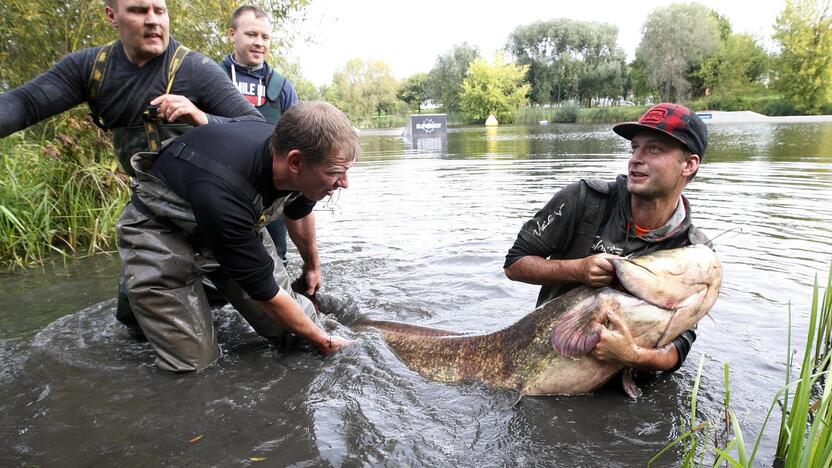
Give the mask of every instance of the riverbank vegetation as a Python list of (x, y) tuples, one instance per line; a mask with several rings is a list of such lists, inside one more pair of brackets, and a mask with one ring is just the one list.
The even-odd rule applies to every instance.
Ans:
[(697, 410), (697, 396), (703, 368), (704, 355), (700, 360), (690, 399), (690, 420), (683, 422), (683, 434), (665, 447), (648, 462), (648, 466), (660, 461), (667, 451), (680, 445), (683, 449), (682, 467), (702, 466), (706, 461), (713, 466), (729, 465), (735, 467), (755, 467), (762, 436), (775, 413), (779, 412), (780, 418), (777, 449), (774, 455), (775, 466), (790, 467), (832, 467), (832, 379), (829, 374), (832, 357), (832, 265), (831, 263), (822, 300), (816, 276), (814, 284), (807, 335), (797, 379), (793, 378), (795, 353), (792, 348), (790, 307), (784, 387), (776, 392), (757, 436), (752, 440), (746, 440), (741, 423), (730, 404), (729, 365), (724, 365), (725, 390), (723, 399), (724, 413), (722, 421), (701, 420)]
[[(25, 134), (19, 134), (0, 140), (0, 150), (4, 156), (0, 161), (0, 262), (8, 268), (24, 268), (43, 263), (47, 258), (89, 255), (115, 249), (115, 223), (130, 194), (126, 176), (118, 170), (107, 141), (96, 127), (77, 114), (69, 114)], [(35, 133), (41, 133), (38, 138), (31, 137)]]

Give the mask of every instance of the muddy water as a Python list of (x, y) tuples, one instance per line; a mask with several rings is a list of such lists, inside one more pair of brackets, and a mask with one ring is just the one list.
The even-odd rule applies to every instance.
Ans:
[[(112, 318), (117, 260), (104, 256), (45, 271), (0, 277), (0, 464), (5, 465), (234, 465), (364, 465), (475, 466), (486, 465), (641, 466), (682, 430), (680, 420), (687, 418), (696, 365), (704, 357), (704, 374), (699, 393), (701, 417), (717, 418), (722, 411), (724, 362), (731, 366), (731, 404), (742, 421), (747, 441), (757, 433), (773, 396), (785, 377), (788, 302), (792, 308), (796, 343), (805, 336), (813, 275), (825, 279), (832, 252), (832, 124), (711, 125), (711, 145), (705, 163), (687, 191), (697, 224), (714, 237), (726, 271), (722, 294), (709, 318), (700, 323), (699, 338), (682, 370), (645, 381), (643, 398), (632, 402), (614, 384), (586, 396), (529, 398), (514, 406), (516, 394), (475, 384), (448, 385), (427, 381), (401, 364), (377, 335), (340, 326), (336, 332), (360, 344), (332, 358), (301, 352), (283, 352), (264, 343), (229, 309), (215, 315), (224, 356), (218, 365), (198, 374), (175, 376), (154, 370), (149, 345), (132, 340)], [(629, 143), (613, 135), (606, 124), (454, 130), (445, 143), (410, 147), (394, 132), (363, 132), (364, 157), (350, 173), (352, 185), (317, 210), (325, 289), (345, 312), (463, 331), (488, 331), (508, 325), (532, 309), (537, 289), (507, 280), (502, 273), (503, 258), (523, 221), (545, 204), (555, 190), (580, 177), (612, 178), (625, 168)], [(775, 443), (776, 420), (765, 430), (759, 462), (769, 466)], [(678, 466), (680, 453), (670, 451), (660, 464)], [(298, 256), (293, 253), (289, 270), (299, 271)]]

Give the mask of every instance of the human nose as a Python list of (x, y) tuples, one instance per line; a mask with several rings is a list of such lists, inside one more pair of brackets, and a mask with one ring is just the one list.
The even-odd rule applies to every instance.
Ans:
[(159, 16), (153, 9), (149, 9), (147, 14), (145, 17), (145, 25), (155, 25), (160, 24), (160, 21)]
[(630, 159), (631, 162), (642, 162), (643, 158), (643, 154), (641, 148), (636, 148), (632, 150), (632, 151)]
[(348, 188), (349, 184), (348, 176), (347, 173), (343, 173), (338, 179), (335, 184), (340, 188), (344, 188), (344, 189)]

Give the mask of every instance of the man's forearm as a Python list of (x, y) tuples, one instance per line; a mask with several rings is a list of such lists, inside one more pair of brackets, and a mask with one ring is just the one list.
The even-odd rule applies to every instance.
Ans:
[(225, 117), (208, 113), (206, 112), (205, 114), (208, 120), (208, 124), (216, 124), (228, 122), (232, 120), (239, 121), (257, 121), (261, 122), (265, 120), (259, 112), (255, 115), (256, 114), (249, 114), (243, 115), (236, 117)]
[(329, 345), (330, 341), (330, 337), (311, 320), (303, 311), (294, 299), (285, 291), (281, 289), (278, 294), (268, 301), (259, 301), (259, 303), (272, 319), (308, 341), (320, 349), (325, 350)]
[(578, 272), (579, 260), (552, 260), (537, 256), (525, 256), (515, 262), (505, 269), (505, 273), (508, 278), (512, 280), (541, 285), (571, 282), (580, 282), (580, 277)]
[(320, 261), (316, 237), (316, 222), (314, 213), (309, 213), (308, 215), (298, 220), (286, 219), (287, 230), (301, 257), (304, 261), (305, 268), (320, 268)]
[(0, 109), (4, 109), (0, 114), (0, 138), (7, 136), (17, 131), (26, 127), (25, 118), (26, 109), (21, 100), (16, 96), (10, 93), (0, 94)]
[(677, 366), (679, 360), (679, 356), (676, 348), (672, 343), (660, 348), (650, 348), (638, 347), (636, 359), (628, 366), (640, 369), (666, 371), (673, 369)]

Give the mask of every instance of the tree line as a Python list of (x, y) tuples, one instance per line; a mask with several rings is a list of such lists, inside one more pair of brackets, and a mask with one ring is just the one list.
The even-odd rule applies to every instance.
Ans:
[(525, 105), (548, 106), (646, 103), (662, 101), (687, 102), (696, 107), (729, 110), (754, 110), (772, 115), (832, 113), (832, 18), (829, 0), (787, 0), (773, 27), (773, 39), (779, 50), (769, 53), (754, 36), (733, 32), (729, 19), (698, 3), (679, 3), (655, 9), (646, 18), (634, 60), (628, 63), (623, 49), (617, 44), (618, 31), (614, 25), (561, 18), (518, 26), (508, 37), (503, 51), (488, 62), (475, 46), (464, 43), (437, 57), (434, 67), (428, 72), (414, 74), (396, 84), (391, 68), (382, 62), (367, 64), (356, 58), (336, 74), (331, 85), (323, 87), (323, 95), (354, 117), (420, 110), (424, 102), (438, 103), (445, 112), (463, 114), (468, 121), (480, 122), (491, 112), (501, 120), (510, 119), (513, 110)]
[[(442, 111), (462, 115), (467, 121), (479, 122), (492, 113), (505, 122), (519, 106), (541, 106), (619, 104), (699, 100), (700, 106), (730, 110), (749, 108), (771, 114), (832, 112), (832, 17), (829, 0), (787, 0), (773, 27), (773, 38), (778, 50), (770, 53), (763, 48), (758, 38), (734, 32), (728, 19), (698, 3), (677, 3), (651, 11), (643, 23), (641, 40), (631, 63), (617, 41), (618, 31), (614, 25), (561, 18), (518, 26), (507, 38), (503, 51), (488, 60), (476, 47), (465, 42), (438, 56), (432, 69), (397, 81), (391, 67), (383, 61), (350, 60), (334, 74), (331, 84), (317, 88), (304, 78), (299, 67), (282, 59), (280, 51), (290, 47), (295, 38), (279, 35), (271, 61), (294, 82), (302, 99), (324, 98), (338, 106), (354, 119), (419, 111), (424, 103), (435, 103)], [(100, 0), (11, 0), (0, 4), (0, 91), (15, 87), (45, 70), (70, 51), (111, 41), (117, 36), (104, 21)], [(171, 2), (172, 36), (218, 61), (232, 49), (227, 34), (229, 14), (243, 1), (191, 0), (187, 2)], [(272, 16), (274, 31), (308, 6), (310, 0), (267, 0), (258, 2)]]

